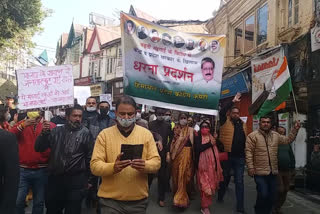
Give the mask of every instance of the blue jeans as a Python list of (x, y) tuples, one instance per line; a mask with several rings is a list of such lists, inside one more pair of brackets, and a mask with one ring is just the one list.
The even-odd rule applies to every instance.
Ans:
[(244, 211), (244, 176), (245, 158), (241, 158), (231, 157), (229, 155), (228, 161), (225, 161), (225, 162), (222, 167), (223, 167), (224, 181), (220, 183), (220, 188), (218, 194), (218, 200), (222, 200), (225, 194), (227, 188), (229, 184), (231, 177), (231, 169), (233, 170), (234, 174), (235, 190), (237, 203), (236, 205), (237, 211), (242, 212)]
[(277, 176), (271, 174), (266, 176), (261, 176), (255, 175), (254, 177), (255, 183), (256, 181), (257, 196), (255, 208), (255, 213), (258, 214), (270, 214), (275, 201), (276, 196), (277, 184)]
[(45, 192), (45, 187), (47, 183), (48, 176), (47, 172), (47, 168), (37, 169), (32, 169), (20, 168), (20, 180), (18, 194), (16, 204), (16, 214), (24, 214), (25, 212), (25, 200), (30, 188), (32, 189), (33, 197), (33, 205), (32, 214), (43, 214), (44, 210)]

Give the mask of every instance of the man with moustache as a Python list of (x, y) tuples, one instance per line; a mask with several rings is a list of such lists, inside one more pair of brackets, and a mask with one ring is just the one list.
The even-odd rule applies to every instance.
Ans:
[(81, 124), (83, 110), (81, 106), (75, 104), (75, 106), (66, 110), (67, 125), (57, 127), (51, 131), (49, 129), (49, 122), (45, 121), (43, 125), (43, 130), (40, 136), (37, 138), (34, 149), (38, 152), (42, 152), (50, 148), (51, 150), (48, 169), (49, 174), (48, 183), (46, 190), (46, 200), (47, 214), (51, 214), (62, 213), (63, 209), (65, 214), (81, 214), (81, 203), (84, 197), (88, 187), (88, 181), (91, 176), (90, 169), (90, 162), (94, 140), (89, 130)]
[[(95, 145), (91, 161), (91, 170), (94, 175), (102, 177), (102, 183), (99, 188), (98, 195), (100, 197), (101, 213), (104, 214), (111, 213), (115, 214), (134, 213), (145, 214), (148, 202), (148, 174), (157, 172), (160, 167), (160, 159), (153, 136), (149, 130), (135, 124), (136, 118), (136, 103), (132, 97), (124, 96), (117, 101), (116, 106), (117, 125), (103, 130), (98, 136)], [(143, 148), (142, 157), (138, 159), (128, 160), (121, 160), (121, 144), (127, 144), (136, 145), (143, 144)]]
[(277, 183), (278, 167), (278, 148), (279, 144), (288, 144), (292, 143), (295, 139), (298, 132), (300, 128), (300, 121), (295, 122), (294, 128), (293, 128), (288, 136), (281, 135), (276, 132), (271, 130), (272, 127), (271, 122), (271, 116), (264, 116), (260, 118), (259, 125), (259, 129), (253, 132), (247, 136), (246, 143), (246, 160), (248, 171), (249, 176), (254, 177), (255, 182), (257, 187), (257, 197), (255, 207), (255, 214), (270, 214), (272, 210), (276, 196)]

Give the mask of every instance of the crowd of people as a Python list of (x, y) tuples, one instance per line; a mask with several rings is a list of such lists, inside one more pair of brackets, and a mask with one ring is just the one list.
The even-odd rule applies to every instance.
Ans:
[[(46, 207), (47, 214), (81, 214), (82, 202), (85, 198), (87, 207), (95, 207), (98, 214), (117, 214), (146, 213), (150, 187), (155, 176), (157, 178), (159, 207), (165, 207), (165, 197), (167, 192), (172, 192), (173, 198), (172, 205), (180, 209), (187, 209), (190, 204), (190, 197), (198, 190), (200, 194), (202, 214), (211, 214), (210, 207), (216, 193), (218, 203), (223, 203), (225, 194), (232, 176), (234, 177), (235, 191), (235, 204), (237, 213), (245, 213), (244, 173), (247, 166), (248, 175), (254, 178), (257, 188), (257, 200), (254, 208), (256, 214), (281, 213), (281, 207), (285, 201), (294, 170), (294, 157), (289, 144), (295, 139), (301, 124), (297, 121), (287, 137), (284, 127), (273, 127), (270, 116), (261, 116), (258, 130), (248, 133), (246, 123), (240, 119), (240, 111), (236, 104), (242, 100), (239, 93), (219, 111), (219, 123), (215, 123), (211, 116), (192, 115), (181, 111), (176, 119), (171, 110), (156, 107), (154, 112), (145, 115), (132, 97), (124, 96), (117, 100), (114, 112), (108, 101), (97, 102), (96, 97), (89, 97), (84, 107), (77, 105), (57, 109), (50, 122), (45, 116), (43, 111), (29, 111), (18, 114), (12, 107), (13, 103), (8, 100), (7, 105), (0, 105), (0, 213), (25, 214), (26, 196), (31, 189), (33, 199), (32, 214), (43, 214)], [(143, 149), (141, 154), (129, 160), (122, 149), (123, 144), (142, 145)]]

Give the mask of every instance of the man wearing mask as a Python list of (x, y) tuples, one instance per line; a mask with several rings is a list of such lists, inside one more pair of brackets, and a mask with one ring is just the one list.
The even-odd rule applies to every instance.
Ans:
[(83, 110), (81, 106), (77, 105), (66, 110), (66, 114), (67, 124), (56, 128), (50, 131), (50, 125), (48, 121), (44, 122), (42, 134), (37, 139), (34, 147), (35, 151), (40, 152), (46, 151), (49, 147), (51, 150), (48, 171), (49, 172), (48, 185), (46, 191), (46, 200), (47, 214), (51, 214), (62, 213), (63, 209), (65, 214), (81, 214), (81, 204), (88, 186), (88, 180), (91, 174), (90, 171), (90, 162), (94, 141), (92, 136), (88, 129), (81, 124)]
[(300, 123), (298, 120), (295, 124), (288, 137), (271, 130), (271, 117), (267, 116), (262, 116), (264, 117), (260, 117), (259, 125), (259, 129), (249, 134), (246, 140), (246, 160), (248, 171), (249, 176), (254, 177), (255, 182), (257, 187), (257, 197), (255, 207), (255, 214), (270, 214), (272, 210), (276, 196), (277, 185), (278, 163), (278, 146), (281, 144), (288, 144), (292, 143), (295, 139), (298, 132), (300, 128)]
[(9, 113), (8, 108), (3, 105), (0, 105), (0, 213), (9, 214), (14, 214), (14, 210), (18, 191), (19, 179), (19, 159), (18, 146), (16, 138), (13, 134), (2, 128), (1, 124), (7, 122), (10, 114)]
[[(228, 160), (224, 166), (224, 173), (225, 177), (222, 185), (218, 192), (218, 201), (222, 202), (227, 187), (230, 181), (231, 176), (230, 173), (232, 168), (234, 174), (234, 178), (236, 198), (236, 208), (238, 213), (244, 213), (244, 179), (243, 177), (245, 165), (245, 143), (247, 134), (246, 125), (239, 117), (239, 108), (234, 106), (233, 107), (234, 103), (240, 102), (241, 93), (237, 93), (231, 102), (227, 103), (225, 107), (221, 109), (219, 114), (220, 118), (220, 128), (219, 139), (224, 145), (225, 152), (228, 152)], [(230, 112), (227, 116), (228, 110)]]
[(141, 109), (137, 109), (136, 120), (136, 124), (141, 126), (147, 129), (149, 129), (148, 124), (148, 122), (146, 120), (142, 119)]
[[(50, 151), (46, 150), (40, 153), (34, 151), (34, 147), (36, 139), (41, 133), (43, 128), (42, 117), (38, 111), (37, 111), (27, 113), (27, 118), (17, 123), (10, 131), (16, 135), (18, 141), (19, 151), (20, 178), (19, 189), (16, 204), (16, 214), (24, 214), (25, 204), (25, 200), (29, 190), (31, 188), (33, 195), (33, 199), (32, 214), (43, 214), (44, 206), (45, 186), (47, 183), (47, 172), (48, 162)], [(51, 129), (55, 127), (55, 124), (51, 123), (50, 122), (49, 127)]]
[(53, 123), (57, 125), (57, 126), (61, 126), (66, 124), (66, 115), (65, 108), (62, 108), (58, 109), (57, 115), (52, 118), (51, 121)]
[(173, 133), (171, 129), (171, 125), (167, 122), (165, 120), (165, 114), (166, 110), (161, 108), (157, 108), (156, 111), (156, 115), (157, 119), (155, 121), (151, 121), (149, 124), (149, 131), (157, 133), (161, 135), (162, 141), (157, 143), (158, 150), (161, 160), (161, 167), (159, 171), (158, 172), (158, 195), (159, 205), (164, 208), (165, 192), (168, 187), (166, 186), (168, 182), (167, 169), (167, 163), (170, 159), (170, 149), (169, 143), (172, 137)]
[[(102, 177), (102, 183), (99, 188), (98, 195), (100, 197), (101, 213), (106, 214), (111, 213), (115, 214), (130, 213), (146, 213), (148, 201), (148, 174), (157, 172), (160, 167), (160, 159), (153, 136), (149, 130), (135, 124), (136, 118), (136, 103), (132, 97), (124, 96), (117, 101), (116, 106), (117, 125), (104, 130), (98, 135), (95, 145), (91, 161), (91, 170), (94, 175)], [(121, 153), (121, 144), (129, 144), (134, 145), (143, 144), (143, 152), (141, 159), (125, 160), (120, 160), (124, 153)]]
[(97, 102), (95, 97), (88, 97), (86, 101), (85, 111), (83, 113), (83, 117), (82, 117), (84, 125), (88, 127), (87, 124), (87, 122), (98, 117), (97, 106)]

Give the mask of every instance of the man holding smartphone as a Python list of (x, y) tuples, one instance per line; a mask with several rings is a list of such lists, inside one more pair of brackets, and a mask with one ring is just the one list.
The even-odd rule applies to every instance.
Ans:
[[(116, 106), (117, 125), (104, 130), (98, 135), (95, 145), (91, 161), (91, 170), (94, 175), (102, 177), (102, 183), (99, 188), (98, 195), (100, 197), (101, 211), (102, 214), (113, 213), (113, 214), (134, 213), (145, 214), (148, 202), (148, 173), (155, 173), (160, 167), (160, 158), (152, 135), (150, 131), (140, 126), (135, 125), (136, 117), (136, 103), (132, 97), (124, 96), (117, 101)], [(141, 159), (127, 160), (122, 160), (121, 144), (130, 144), (132, 145), (143, 144), (143, 151)]]

